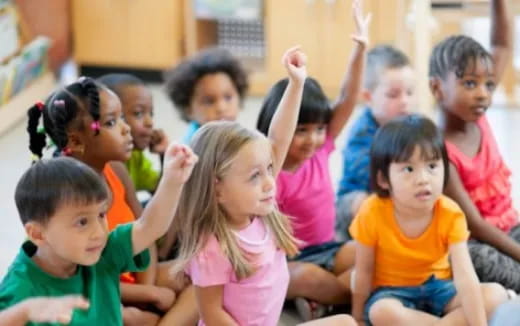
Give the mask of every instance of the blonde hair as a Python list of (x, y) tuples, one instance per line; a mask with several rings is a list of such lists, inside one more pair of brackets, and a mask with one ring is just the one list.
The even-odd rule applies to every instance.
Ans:
[[(175, 270), (180, 271), (194, 258), (205, 245), (210, 235), (214, 235), (218, 241), (224, 253), (228, 258), (239, 280), (248, 277), (254, 273), (254, 268), (247, 258), (248, 254), (241, 250), (234, 234), (227, 224), (227, 215), (217, 201), (216, 186), (216, 180), (221, 179), (243, 146), (254, 140), (265, 138), (262, 134), (257, 131), (247, 129), (235, 122), (220, 122), (208, 122), (197, 132), (191, 143), (192, 149), (199, 157), (199, 161), (194, 168), (190, 178), (184, 187), (174, 221), (172, 225), (175, 235), (180, 247)], [(262, 218), (270, 231), (278, 247), (291, 256), (298, 252), (296, 241), (292, 234), (288, 217), (275, 210)]]

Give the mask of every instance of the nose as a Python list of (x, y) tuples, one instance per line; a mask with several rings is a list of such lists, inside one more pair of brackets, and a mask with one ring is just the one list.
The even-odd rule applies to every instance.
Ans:
[(223, 117), (224, 117), (225, 113), (226, 113), (228, 106), (224, 98), (221, 98), (216, 104), (216, 112), (219, 118), (219, 119)]
[(123, 135), (125, 135), (129, 133), (130, 132), (130, 128), (128, 124), (123, 120), (122, 119), (120, 120), (121, 124), (121, 131)]
[(274, 179), (271, 175), (267, 175), (264, 181), (263, 188), (264, 192), (268, 192), (272, 191), (275, 185), (275, 183)]
[(428, 182), (428, 172), (425, 167), (424, 169), (420, 169), (417, 173), (417, 176), (416, 181), (418, 185), (422, 185)]
[(92, 232), (91, 237), (93, 240), (97, 240), (102, 238), (105, 237), (108, 231), (108, 227), (106, 218), (100, 219), (102, 218), (98, 218), (96, 223), (94, 223), (94, 226)]
[(146, 114), (144, 117), (144, 126), (148, 128), (152, 128), (153, 126), (153, 120), (151, 114)]
[(489, 91), (485, 83), (482, 83), (477, 89), (476, 95), (477, 99), (482, 100), (484, 100), (488, 98), (489, 96)]

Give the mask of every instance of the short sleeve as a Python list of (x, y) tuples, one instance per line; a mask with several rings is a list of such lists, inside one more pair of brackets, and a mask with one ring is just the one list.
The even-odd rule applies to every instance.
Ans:
[(139, 272), (145, 270), (150, 263), (150, 257), (149, 250), (147, 249), (137, 255), (133, 256), (132, 233), (133, 223), (119, 225), (110, 233), (108, 241), (102, 255), (102, 260), (99, 262), (110, 266), (119, 273), (128, 272)]
[(213, 235), (208, 240), (205, 246), (188, 264), (186, 271), (191, 278), (193, 284), (200, 287), (206, 287), (225, 284), (230, 282), (232, 278), (233, 272), (232, 266), (229, 260), (223, 253), (219, 243)]
[(368, 199), (364, 201), (358, 213), (354, 219), (349, 229), (350, 234), (352, 235), (355, 240), (367, 246), (374, 247), (377, 243), (377, 220), (376, 222), (377, 215), (374, 208), (374, 198), (373, 196)]
[(325, 153), (329, 154), (335, 150), (335, 143), (334, 139), (331, 135), (327, 134), (326, 138), (324, 143), (320, 149), (321, 150), (325, 151)]
[(464, 213), (460, 210), (455, 211), (451, 214), (452, 216), (452, 220), (451, 226), (447, 232), (447, 241), (449, 245), (465, 241), (467, 241), (470, 235)]

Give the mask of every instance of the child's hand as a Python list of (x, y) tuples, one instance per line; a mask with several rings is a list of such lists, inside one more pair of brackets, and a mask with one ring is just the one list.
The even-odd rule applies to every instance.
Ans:
[(363, 18), (363, 0), (354, 0), (352, 5), (353, 17), (355, 22), (356, 30), (355, 34), (351, 36), (353, 40), (366, 47), (369, 43), (369, 25), (373, 14), (369, 13)]
[(174, 180), (183, 184), (187, 181), (192, 171), (194, 166), (198, 160), (198, 157), (188, 146), (175, 143), (171, 143), (168, 147), (165, 154), (163, 166), (163, 178), (170, 179)]
[(286, 51), (282, 59), (282, 62), (286, 68), (290, 79), (298, 81), (303, 82), (307, 76), (306, 64), (307, 58), (305, 54), (301, 50), (299, 46), (296, 46)]
[(169, 142), (169, 141), (166, 135), (162, 129), (155, 129), (152, 131), (152, 135), (150, 145), (150, 149), (151, 153), (164, 154), (168, 146)]
[(176, 299), (176, 295), (174, 291), (168, 288), (164, 287), (155, 287), (154, 292), (155, 299), (154, 304), (158, 309), (164, 312), (167, 312), (173, 305)]
[(74, 309), (80, 309), (87, 310), (90, 303), (80, 296), (65, 296), (63, 297), (58, 297), (54, 298), (46, 297), (28, 299), (26, 304), (28, 305), (28, 320), (32, 322), (41, 323), (55, 323), (68, 324), (71, 320)]

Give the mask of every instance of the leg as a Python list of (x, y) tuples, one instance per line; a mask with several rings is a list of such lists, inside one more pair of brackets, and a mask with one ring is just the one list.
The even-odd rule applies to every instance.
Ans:
[(300, 324), (297, 325), (301, 326), (355, 326), (357, 325), (353, 318), (348, 315), (337, 315), (333, 316), (319, 319), (312, 321)]
[(338, 241), (347, 241), (352, 239), (348, 231), (348, 229), (356, 213), (354, 210), (360, 206), (353, 207), (357, 205), (356, 199), (360, 196), (358, 195), (366, 193), (362, 192), (355, 191), (346, 194), (337, 199), (336, 206), (336, 221), (335, 225), (336, 239)]
[(355, 241), (349, 241), (340, 248), (335, 256), (334, 261), (334, 265), (332, 271), (335, 275), (341, 275), (346, 271), (351, 269), (354, 267), (355, 257)]
[(499, 283), (508, 289), (513, 289), (516, 293), (520, 292), (520, 263), (496, 249), (486, 244), (474, 241), (470, 241), (469, 244), (470, 255), (478, 277), (481, 282), (495, 282)]
[[(490, 319), (494, 312), (497, 306), (505, 302), (508, 298), (505, 289), (500, 285), (496, 283), (481, 283), (481, 289), (487, 318)], [(436, 326), (449, 325), (466, 325), (467, 321), (462, 305), (462, 300), (461, 295), (457, 294), (453, 300), (445, 307), (446, 314), (439, 322), (435, 324)]]
[(520, 313), (519, 315), (520, 307), (520, 299), (509, 301), (502, 304), (498, 307), (493, 315), (493, 317), (490, 322), (490, 326), (511, 326), (520, 325)]
[(348, 302), (349, 298), (349, 290), (338, 279), (335, 275), (320, 267), (311, 263), (293, 262), (289, 262), (290, 281), (287, 296), (288, 300), (298, 297), (303, 297), (325, 304), (340, 304)]
[(158, 325), (159, 326), (177, 325), (182, 326), (192, 326), (196, 325), (199, 318), (198, 309), (196, 303), (194, 287), (190, 285), (180, 293), (175, 304), (173, 306), (163, 317)]
[(405, 307), (398, 299), (388, 298), (377, 300), (370, 308), (369, 313), (370, 322), (375, 326), (390, 326), (394, 325), (405, 326), (414, 326), (419, 325), (424, 326), (433, 325), (439, 318), (435, 316), (416, 310)]
[(133, 307), (123, 307), (122, 312), (123, 322), (124, 326), (153, 326), (157, 325), (160, 317), (156, 314)]

